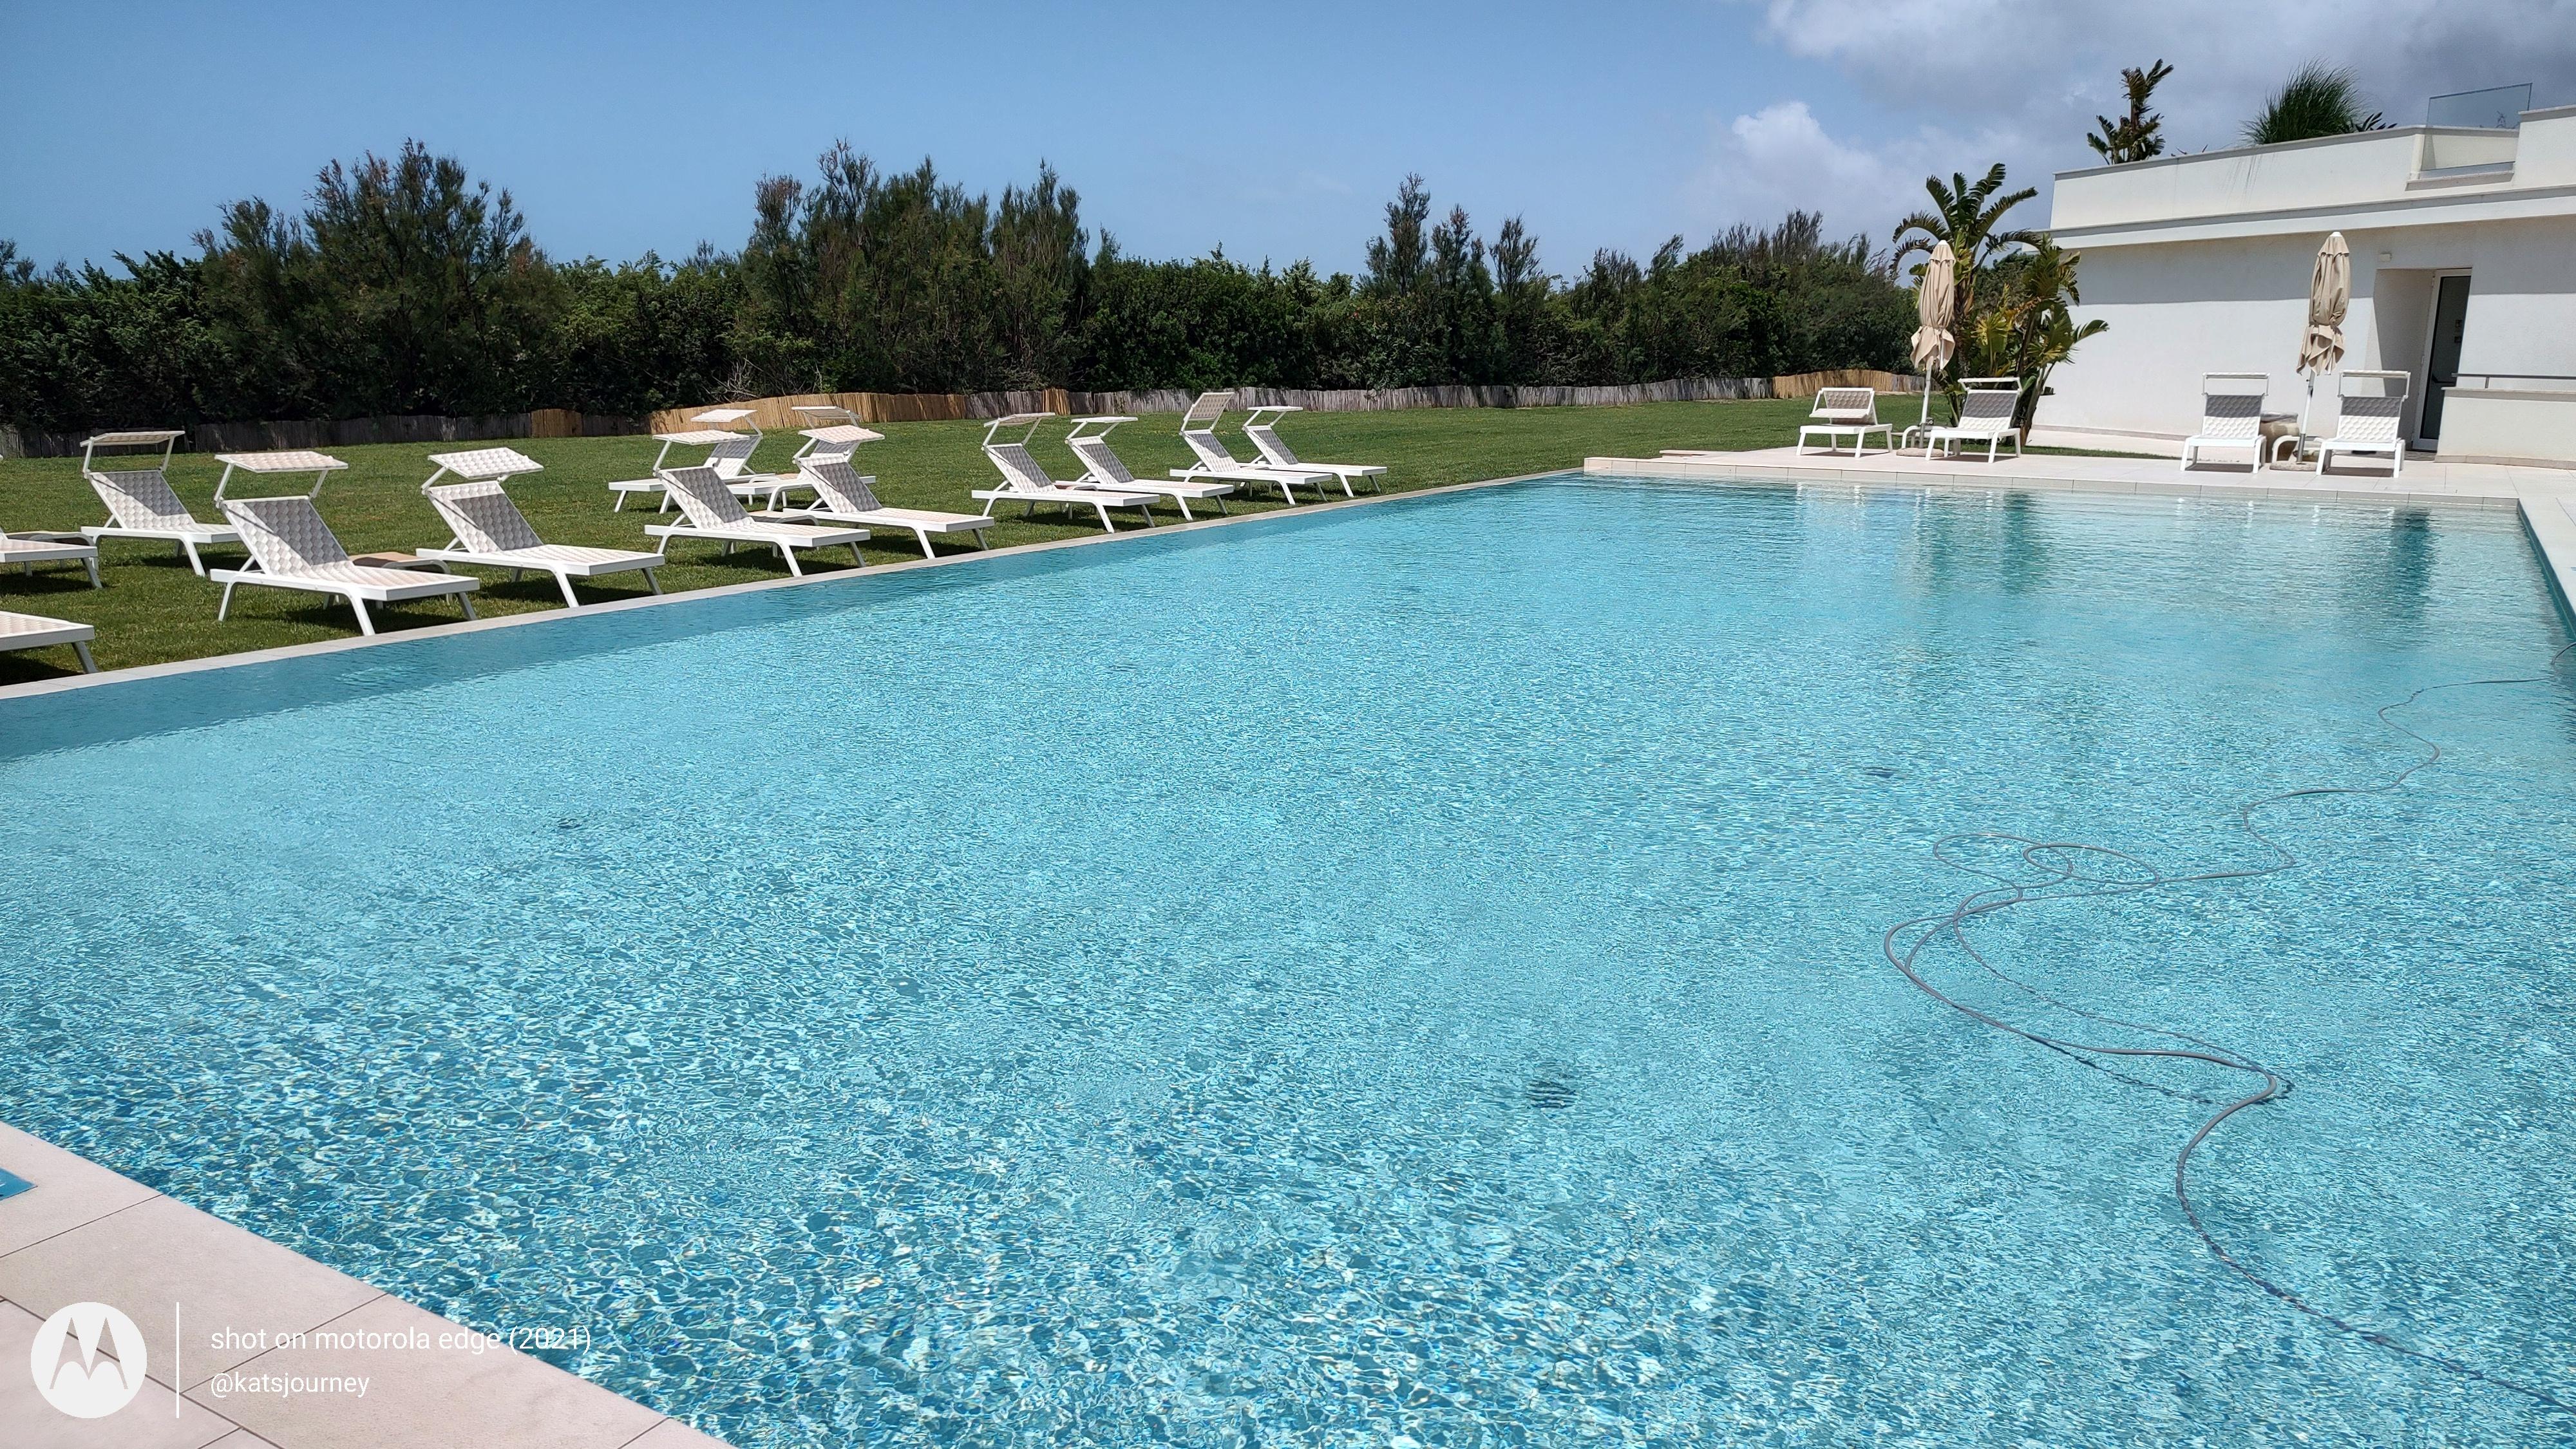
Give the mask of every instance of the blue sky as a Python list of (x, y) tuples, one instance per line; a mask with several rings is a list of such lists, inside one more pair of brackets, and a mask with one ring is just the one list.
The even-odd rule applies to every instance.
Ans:
[(228, 199), (256, 195), (291, 206), (323, 162), (420, 138), (515, 195), (538, 241), (558, 257), (737, 247), (748, 228), (752, 184), (764, 173), (809, 174), (816, 153), (841, 136), (890, 166), (934, 157), (945, 175), (980, 191), (1031, 178), (1042, 157), (1082, 194), (1084, 219), (1139, 256), (1227, 253), (1355, 269), (1387, 198), (1408, 170), (1424, 174), (1440, 207), (1463, 203), (1483, 229), (1523, 214), (1553, 271), (1576, 271), (1597, 246), (1647, 251), (1676, 231), (1696, 242), (1736, 220), (1769, 223), (1794, 204), (1824, 210), (1829, 232), (1885, 229), (1919, 200), (1921, 176), (2007, 160), (2020, 182), (2090, 161), (2081, 134), (2112, 103), (2119, 67), (2163, 54), (2179, 67), (2165, 100), (2180, 145), (2222, 145), (2279, 71), (2308, 56), (2355, 63), (2393, 121), (2419, 120), (2424, 95), (2458, 86), (2533, 80), (2544, 103), (2576, 101), (2576, 0), (2358, 0), (2098, 6), (2029, 0), (1709, 0), (1680, 4), (1318, 5), (1280, 8), (1189, 6), (547, 4), (62, 6), (0, 0), (0, 47), (14, 59), (0, 102), (0, 233), (41, 264), (186, 245)]

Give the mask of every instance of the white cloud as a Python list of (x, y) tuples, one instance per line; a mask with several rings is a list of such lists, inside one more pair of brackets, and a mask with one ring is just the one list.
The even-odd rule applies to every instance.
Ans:
[(1826, 64), (1860, 83), (1869, 107), (1883, 117), (1878, 134), (1828, 134), (1803, 102), (1788, 99), (1717, 124), (1710, 164), (1695, 198), (1721, 221), (1767, 219), (1794, 205), (1825, 211), (1829, 233), (1866, 225), (1881, 236), (1896, 216), (1922, 203), (1921, 177), (2007, 163), (2014, 184), (2039, 186), (2042, 196), (2018, 214), (2036, 225), (2046, 217), (2049, 173), (2096, 164), (2083, 139), (2098, 115), (2125, 109), (2118, 72), (2162, 57), (2176, 68), (2156, 95), (2170, 151), (2236, 146), (2243, 125), (2291, 70), (2312, 59), (2353, 68), (2370, 103), (2395, 124), (2418, 123), (2429, 95), (2531, 81), (2539, 105), (2576, 103), (2576, 0), (2171, 0), (2151, 6), (2084, 0), (1730, 0), (1761, 11), (1760, 37), (1792, 55)]
[(1741, 220), (1764, 226), (1793, 209), (1821, 212), (1828, 236), (1867, 235), (1873, 246), (1885, 247), (1896, 218), (1927, 204), (1921, 179), (1937, 169), (1944, 175), (1961, 168), (1953, 160), (1967, 154), (1989, 155), (1996, 141), (1990, 134), (1970, 140), (1930, 127), (1870, 147), (1831, 135), (1804, 100), (1780, 101), (1715, 127), (1710, 156), (1695, 185), (1694, 208), (1703, 223), (1716, 228)]

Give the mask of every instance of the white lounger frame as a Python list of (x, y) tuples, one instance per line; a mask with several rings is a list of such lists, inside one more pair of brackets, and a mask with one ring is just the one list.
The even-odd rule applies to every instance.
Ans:
[(2243, 449), (2250, 451), (2252, 472), (2264, 467), (2263, 408), (2268, 397), (2269, 377), (2266, 373), (2215, 372), (2203, 374), (2201, 430), (2183, 441), (2177, 470), (2188, 472), (2204, 448)]
[[(508, 569), (514, 582), (530, 570), (553, 575), (568, 608), (581, 607), (571, 581), (641, 571), (654, 594), (662, 593), (655, 571), (666, 559), (659, 553), (548, 544), (541, 539), (506, 493), (506, 479), (542, 471), (542, 465), (511, 448), (494, 448), (430, 456), (437, 469), (420, 490), (453, 531), (448, 545), (418, 550), (416, 556), (445, 563)], [(442, 485), (440, 479), (453, 474), (458, 481)]]
[(73, 648), (83, 673), (96, 673), (96, 667), (89, 646), (96, 636), (92, 625), (0, 610), (0, 651), (14, 652), (63, 645)]
[(37, 564), (76, 563), (84, 566), (93, 589), (101, 587), (96, 545), (82, 541), (79, 534), (66, 535), (43, 530), (13, 534), (0, 534), (0, 567), (16, 567), (23, 573), (32, 574)]
[[(2338, 415), (2336, 436), (2316, 443), (2319, 475), (2329, 470), (2336, 454), (2388, 457), (2391, 461), (2390, 477), (2401, 476), (2406, 445), (2401, 433), (2411, 375), (2401, 371), (2360, 370), (2341, 373), (2338, 379)], [(2380, 391), (2356, 394), (2350, 387), (2354, 380), (2367, 380), (2380, 384)]]
[(847, 546), (855, 564), (865, 565), (860, 545), (871, 536), (866, 528), (822, 527), (752, 517), (715, 469), (701, 465), (664, 472), (669, 494), (688, 521), (680, 524), (648, 525), (644, 532), (659, 539), (658, 551), (666, 552), (672, 538), (698, 538), (722, 542), (727, 556), (739, 545), (773, 548), (793, 576), (802, 577), (797, 551)]
[[(377, 633), (365, 605), (453, 594), (468, 621), (476, 617), (470, 597), (481, 581), (468, 576), (355, 564), (319, 514), (314, 501), (328, 473), (348, 467), (344, 461), (308, 449), (217, 455), (226, 467), (213, 496), (252, 556), (244, 569), (212, 569), (206, 577), (224, 585), (216, 619), (225, 620), (236, 587), (244, 585), (320, 593), (345, 599), (355, 614), (362, 636)], [(236, 470), (255, 475), (314, 473), (313, 483), (303, 494), (237, 499), (225, 497)]]
[(1886, 436), (1886, 451), (1895, 451), (1894, 429), (1880, 420), (1877, 411), (1878, 395), (1874, 387), (1826, 387), (1819, 390), (1807, 422), (1799, 430), (1793, 455), (1805, 455), (1812, 435), (1823, 434), (1826, 453), (1839, 450), (1841, 436), (1851, 436), (1854, 456), (1865, 455), (1867, 435), (1874, 430)]
[(1108, 443), (1107, 434), (1120, 424), (1136, 421), (1132, 416), (1099, 415), (1075, 419), (1065, 443), (1087, 470), (1066, 487), (1127, 493), (1149, 493), (1172, 499), (1187, 522), (1194, 519), (1189, 506), (1191, 499), (1215, 503), (1220, 514), (1228, 512), (1224, 499), (1236, 491), (1234, 483), (1207, 481), (1144, 482), (1136, 479)]
[[(183, 434), (177, 430), (139, 430), (101, 433), (83, 441), (81, 473), (110, 513), (109, 523), (82, 527), (81, 536), (94, 546), (105, 537), (173, 542), (198, 577), (207, 573), (198, 548), (216, 544), (239, 544), (239, 534), (228, 526), (196, 520), (172, 489), (166, 477), (176, 441)], [(158, 446), (163, 454), (157, 466), (147, 469), (100, 468), (97, 450)]]
[(806, 440), (790, 461), (800, 473), (805, 463), (824, 461), (852, 461), (859, 445), (883, 440), (883, 434), (861, 425), (857, 414), (848, 408), (835, 405), (793, 405), (790, 410), (816, 422), (817, 426), (798, 430)]
[(969, 515), (886, 507), (873, 494), (874, 477), (859, 474), (847, 458), (810, 459), (799, 465), (806, 484), (818, 495), (815, 503), (804, 507), (752, 515), (763, 520), (906, 530), (914, 534), (926, 557), (936, 557), (931, 535), (970, 533), (979, 548), (990, 548), (984, 534), (997, 520), (985, 515)]
[(1355, 480), (1367, 482), (1372, 492), (1383, 492), (1382, 477), (1388, 471), (1386, 466), (1315, 463), (1300, 459), (1276, 431), (1276, 423), (1287, 414), (1304, 411), (1301, 407), (1286, 405), (1263, 405), (1249, 408), (1243, 430), (1261, 456), (1263, 464), (1278, 469), (1302, 472), (1323, 470), (1340, 479), (1347, 497), (1357, 497), (1353, 485)]
[(662, 479), (669, 470), (668, 455), (674, 446), (704, 446), (710, 450), (698, 465), (712, 468), (739, 500), (763, 499), (765, 507), (775, 508), (783, 492), (797, 483), (793, 475), (752, 474), (747, 467), (766, 435), (754, 424), (746, 434), (727, 425), (755, 416), (752, 409), (726, 408), (709, 410), (693, 415), (688, 421), (701, 426), (679, 432), (652, 435), (662, 444), (649, 479), (618, 480), (607, 485), (616, 496), (612, 511), (621, 511), (628, 497), (642, 492), (661, 495), (656, 512), (668, 512), (674, 504)]
[(1938, 447), (1955, 453), (1960, 444), (1986, 443), (1989, 463), (1996, 461), (1999, 442), (2010, 439), (2018, 459), (2022, 450), (2022, 433), (2011, 421), (2022, 388), (2018, 379), (2009, 377), (1964, 378), (1965, 393), (1958, 419), (1953, 424), (1925, 429), (1925, 458), (1930, 459)]
[[(1005, 487), (994, 490), (970, 490), (970, 497), (985, 503), (984, 515), (991, 518), (1000, 501), (1024, 501), (1032, 518), (1040, 502), (1060, 505), (1070, 514), (1079, 507), (1094, 509), (1105, 531), (1115, 532), (1111, 508), (1135, 509), (1153, 527), (1151, 505), (1159, 495), (1141, 492), (1122, 493), (1104, 489), (1075, 487), (1052, 479), (1026, 449), (1038, 428), (1054, 414), (1026, 413), (996, 418), (989, 425), (981, 448), (1004, 478)], [(1001, 429), (1028, 425), (1016, 440), (996, 441)]]
[(1312, 467), (1285, 469), (1250, 464), (1235, 458), (1213, 430), (1235, 395), (1230, 391), (1210, 391), (1195, 399), (1183, 417), (1180, 436), (1200, 462), (1188, 468), (1171, 470), (1171, 477), (1184, 480), (1207, 479), (1278, 487), (1289, 506), (1298, 503), (1292, 488), (1299, 483), (1312, 483), (1321, 499), (1325, 485), (1336, 476), (1329, 470)]

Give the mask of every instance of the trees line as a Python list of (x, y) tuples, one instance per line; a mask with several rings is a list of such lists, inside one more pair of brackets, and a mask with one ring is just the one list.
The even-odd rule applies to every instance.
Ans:
[(1691, 251), (1677, 235), (1644, 262), (1606, 249), (1570, 280), (1549, 274), (1517, 217), (1486, 240), (1458, 208), (1437, 219), (1420, 178), (1407, 178), (1358, 276), (1212, 256), (1167, 262), (1132, 258), (1081, 223), (1077, 194), (1049, 170), (993, 199), (941, 180), (930, 163), (890, 173), (842, 143), (823, 155), (816, 177), (761, 180), (742, 249), (622, 262), (552, 260), (531, 238), (512, 198), (413, 141), (396, 154), (323, 167), (302, 211), (288, 215), (257, 199), (229, 204), (188, 256), (169, 251), (41, 271), (0, 240), (0, 420), (40, 430), (408, 414), (481, 415), (553, 407), (631, 416), (728, 397), (828, 391), (967, 392), (1055, 386), (1092, 391), (1244, 385), (1301, 388), (1524, 384), (1586, 385), (1904, 365), (1912, 305), (1889, 260), (1861, 239), (1826, 241), (1817, 215), (1797, 211), (1769, 230), (1740, 226)]

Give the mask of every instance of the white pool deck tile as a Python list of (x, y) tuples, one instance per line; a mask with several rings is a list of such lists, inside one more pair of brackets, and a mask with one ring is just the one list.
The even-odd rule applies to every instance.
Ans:
[(2049, 492), (2417, 507), (2459, 506), (2519, 510), (2565, 605), (2576, 608), (2576, 469), (2410, 459), (2395, 477), (2376, 459), (2320, 476), (2313, 467), (2249, 469), (2240, 462), (2181, 469), (2174, 459), (2034, 454), (1987, 463), (1981, 453), (1927, 459), (1922, 452), (1806, 453), (1784, 447), (1736, 452), (1669, 450), (1655, 458), (1590, 457), (1583, 464), (1586, 474), (1664, 478), (1746, 486), (1816, 486), (1985, 492)]
[[(0, 1446), (111, 1446), (132, 1449), (428, 1449), (432, 1446), (550, 1449), (685, 1449), (719, 1442), (642, 1405), (489, 1339), (14, 1128), (0, 1124), (0, 1166), (34, 1185), (0, 1204)], [(108, 1303), (130, 1316), (145, 1336), (147, 1385), (128, 1407), (100, 1420), (75, 1420), (43, 1403), (25, 1366), (37, 1327), (48, 1313), (80, 1300)], [(296, 1380), (339, 1379), (327, 1389), (280, 1394), (273, 1385)]]

